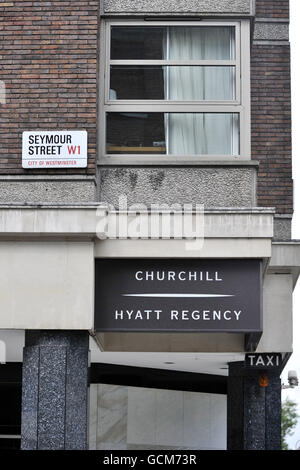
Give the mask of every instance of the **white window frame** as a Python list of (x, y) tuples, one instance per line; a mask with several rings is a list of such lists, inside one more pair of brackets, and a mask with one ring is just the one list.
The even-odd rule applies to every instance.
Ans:
[[(109, 20), (102, 20), (100, 31), (100, 83), (98, 136), (99, 140), (99, 165), (200, 165), (214, 162), (227, 163), (247, 161), (251, 160), (250, 117), (250, 20), (228, 21), (157, 21)], [(236, 70), (236, 99), (231, 101), (179, 101), (157, 100), (110, 100), (109, 96), (110, 74), (110, 65), (177, 65), (179, 61), (153, 60), (110, 60), (110, 31), (112, 26), (200, 26), (232, 26), (236, 28), (236, 54), (234, 60), (193, 61), (189, 60), (185, 63), (180, 60), (180, 65), (221, 65), (234, 66)], [(199, 113), (239, 113), (239, 139), (240, 155), (195, 155), (137, 154), (106, 154), (106, 113), (113, 112), (157, 112), (166, 113), (170, 112)]]

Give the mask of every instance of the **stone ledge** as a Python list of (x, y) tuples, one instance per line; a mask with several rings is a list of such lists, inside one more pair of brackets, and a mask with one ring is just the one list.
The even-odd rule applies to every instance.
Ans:
[(196, 160), (177, 160), (179, 161), (171, 160), (159, 160), (146, 164), (144, 158), (135, 158), (131, 163), (127, 161), (124, 164), (124, 157), (120, 156), (121, 157), (114, 157), (114, 159), (108, 158), (98, 163), (97, 166), (100, 168), (106, 167), (108, 168), (119, 167), (126, 168), (126, 167), (130, 168), (134, 167), (143, 168), (159, 167), (174, 168), (182, 167), (186, 168), (195, 167), (213, 167), (217, 166), (224, 167), (259, 167), (260, 162), (257, 160), (240, 159), (235, 159), (225, 160), (220, 158), (220, 160), (206, 160), (202, 159)]
[(147, 0), (104, 0), (102, 6), (102, 15), (109, 15), (113, 16), (122, 15), (135, 15), (146, 14), (154, 16), (160, 16), (169, 14), (173, 16), (176, 15), (186, 16), (190, 15), (205, 16), (211, 15), (226, 16), (244, 16), (249, 17), (255, 15), (255, 2), (252, 0), (168, 0), (154, 0), (150, 2)]

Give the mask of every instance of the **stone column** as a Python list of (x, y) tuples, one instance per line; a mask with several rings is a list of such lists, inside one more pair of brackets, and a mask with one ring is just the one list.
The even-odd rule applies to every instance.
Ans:
[(243, 361), (229, 364), (228, 390), (227, 393), (227, 446), (228, 450), (281, 450), (281, 383), (279, 370), (271, 370), (267, 371), (268, 381), (268, 386), (264, 387), (260, 386), (260, 377), (263, 371), (261, 370), (249, 370), (245, 368)]
[(87, 450), (88, 412), (88, 388), (89, 382), (88, 378), (89, 358), (89, 334), (85, 331), (26, 331), (23, 361), (22, 394), (22, 409), (21, 448), (25, 450)]

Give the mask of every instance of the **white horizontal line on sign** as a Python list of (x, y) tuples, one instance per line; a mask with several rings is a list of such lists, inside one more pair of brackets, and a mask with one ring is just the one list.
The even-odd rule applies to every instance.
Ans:
[(122, 294), (122, 296), (135, 297), (156, 297), (160, 298), (160, 297), (181, 298), (219, 298), (230, 297), (234, 297), (234, 295), (214, 294), (187, 294), (173, 293), (169, 294), (159, 293), (149, 293), (147, 294)]

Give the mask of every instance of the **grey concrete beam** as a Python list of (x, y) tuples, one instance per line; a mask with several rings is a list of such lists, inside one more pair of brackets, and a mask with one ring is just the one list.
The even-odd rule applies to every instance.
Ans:
[[(65, 236), (79, 238), (95, 237), (99, 232), (99, 223), (102, 217), (107, 217), (107, 221), (120, 215), (119, 211), (115, 212), (107, 209), (107, 206), (87, 205), (75, 205), (71, 206), (65, 205), (11, 205), (0, 205), (0, 237), (14, 237), (23, 239), (25, 237), (60, 237)], [(205, 238), (254, 238), (271, 239), (273, 235), (273, 224), (274, 210), (266, 208), (231, 208), (207, 209), (203, 211), (201, 207), (191, 212), (195, 218), (197, 214), (204, 215)], [(139, 215), (136, 210), (129, 207), (121, 212), (128, 216), (128, 223), (133, 222)], [(143, 211), (139, 205), (138, 212), (146, 215), (150, 213), (146, 205)], [(156, 208), (151, 213), (163, 214), (163, 209)], [(194, 236), (191, 227), (191, 234), (185, 233), (185, 237)], [(176, 216), (176, 210), (171, 211), (171, 216)], [(182, 214), (182, 207), (178, 213)], [(150, 234), (145, 232), (145, 237)]]

